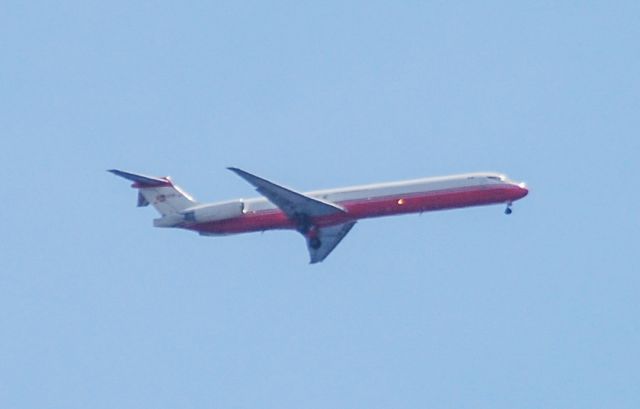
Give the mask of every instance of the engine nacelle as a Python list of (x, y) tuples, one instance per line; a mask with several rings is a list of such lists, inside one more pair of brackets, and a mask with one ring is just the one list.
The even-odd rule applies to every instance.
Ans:
[(185, 223), (198, 223), (215, 221), (242, 216), (244, 208), (244, 203), (241, 199), (207, 205), (196, 206), (188, 208), (178, 213), (170, 214), (154, 220), (154, 227), (175, 227)]
[(153, 222), (154, 227), (165, 227), (169, 228), (178, 226), (180, 224), (184, 221), (184, 216), (178, 213), (166, 215), (160, 218), (154, 219)]
[(209, 205), (192, 207), (180, 212), (185, 222), (207, 222), (214, 221), (241, 216), (243, 214), (244, 204), (242, 200), (232, 200), (234, 201), (223, 202)]

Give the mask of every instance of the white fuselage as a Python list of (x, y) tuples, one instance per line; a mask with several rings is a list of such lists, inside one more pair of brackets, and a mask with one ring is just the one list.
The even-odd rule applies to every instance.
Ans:
[[(498, 203), (509, 203), (526, 195), (527, 190), (524, 184), (509, 180), (505, 175), (486, 172), (416, 179), (403, 181), (362, 185), (306, 192), (305, 195), (340, 206), (345, 209), (348, 219), (358, 219), (397, 214)], [(287, 219), (273, 203), (263, 197), (256, 197), (201, 205), (186, 209), (168, 220), (166, 218), (156, 219), (155, 225), (159, 227), (181, 227), (198, 231), (204, 234), (227, 234), (281, 228), (293, 228), (291, 221)], [(319, 221), (320, 224), (344, 223), (345, 216)]]

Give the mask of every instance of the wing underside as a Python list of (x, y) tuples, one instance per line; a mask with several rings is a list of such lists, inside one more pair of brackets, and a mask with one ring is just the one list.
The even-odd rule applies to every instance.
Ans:
[(317, 229), (316, 241), (312, 238), (306, 236), (307, 246), (310, 257), (310, 263), (313, 264), (323, 261), (334, 249), (347, 234), (355, 224), (357, 222), (354, 221), (343, 224), (323, 227)]
[(310, 263), (320, 262), (328, 256), (355, 224), (355, 221), (340, 224), (321, 227), (314, 225), (314, 219), (325, 216), (347, 213), (344, 209), (336, 204), (315, 198), (282, 186), (242, 170), (237, 168), (228, 168), (254, 186), (256, 190), (284, 212), (288, 218), (295, 222), (299, 232), (305, 236), (310, 256)]
[(255, 187), (257, 191), (282, 210), (288, 216), (292, 218), (297, 214), (305, 214), (311, 217), (323, 216), (338, 213), (344, 213), (343, 209), (335, 204), (305, 195), (249, 173), (237, 168), (228, 168), (232, 171), (237, 174)]

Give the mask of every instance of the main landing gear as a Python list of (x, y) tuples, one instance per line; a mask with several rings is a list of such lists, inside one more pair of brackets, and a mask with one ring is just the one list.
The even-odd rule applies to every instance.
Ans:
[(508, 205), (507, 206), (504, 212), (507, 216), (508, 215), (512, 214), (513, 211), (511, 207), (512, 205), (512, 203), (510, 202), (506, 204)]
[(308, 243), (309, 247), (315, 250), (319, 249), (321, 247), (322, 243), (319, 237), (318, 230), (316, 226), (312, 226), (306, 233), (303, 233), (308, 240)]
[(298, 231), (308, 239), (308, 243), (309, 247), (315, 250), (319, 249), (321, 247), (322, 243), (319, 237), (318, 230), (317, 226), (313, 225), (307, 215), (302, 214), (296, 215), (296, 219), (298, 226)]
[(313, 237), (309, 239), (309, 245), (312, 249), (316, 249), (320, 248), (322, 244), (320, 239), (316, 237)]

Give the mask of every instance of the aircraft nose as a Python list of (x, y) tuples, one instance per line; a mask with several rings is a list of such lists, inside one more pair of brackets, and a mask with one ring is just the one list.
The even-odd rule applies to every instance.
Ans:
[(526, 184), (527, 183), (522, 182), (518, 184), (518, 187), (520, 191), (521, 198), (526, 196), (529, 192), (529, 190)]

